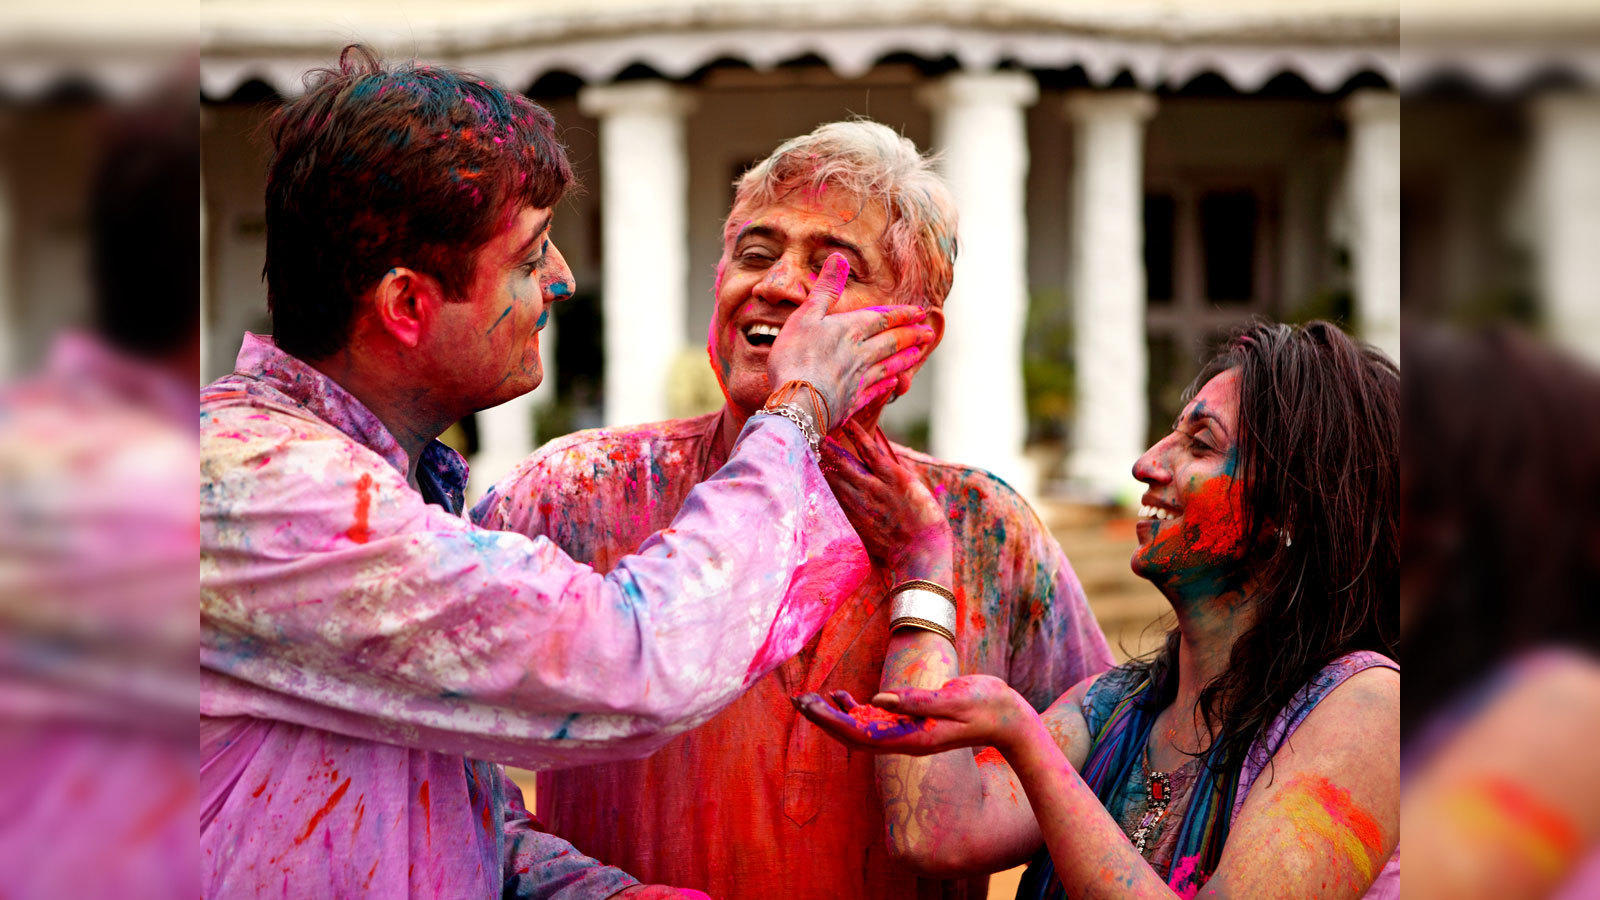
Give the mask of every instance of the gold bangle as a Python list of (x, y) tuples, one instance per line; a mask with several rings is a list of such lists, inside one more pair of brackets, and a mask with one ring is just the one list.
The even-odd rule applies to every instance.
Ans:
[(935, 582), (924, 579), (913, 579), (896, 584), (888, 593), (888, 597), (892, 599), (896, 595), (904, 590), (915, 589), (927, 590), (942, 596), (953, 604), (957, 601), (951, 590)]
[(904, 627), (909, 627), (927, 631), (940, 635), (949, 641), (953, 646), (956, 642), (955, 635), (948, 629), (937, 623), (925, 619), (909, 616), (896, 619), (891, 623), (891, 631)]

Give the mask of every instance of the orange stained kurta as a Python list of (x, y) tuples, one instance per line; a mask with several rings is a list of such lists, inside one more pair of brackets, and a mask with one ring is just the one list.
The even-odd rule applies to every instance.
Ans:
[[(877, 691), (888, 635), (885, 574), (875, 570), (799, 655), (783, 664), (707, 724), (676, 738), (648, 759), (540, 773), (537, 802), (540, 819), (582, 851), (647, 881), (696, 888), (719, 898), (762, 900), (867, 897), (984, 897), (986, 878), (947, 883), (917, 878), (888, 858), (871, 756), (852, 752), (801, 718), (787, 698), (803, 691), (844, 688), (863, 700)], [(897, 446), (898, 455), (923, 477), (948, 512), (955, 531), (961, 671), (1002, 676), (1040, 709), (1082, 678), (1109, 667), (1112, 657), (1064, 554), (1030, 508), (1007, 485), (981, 470), (939, 461)], [(473, 517), (485, 526), (548, 536), (574, 557), (604, 573), (646, 535), (667, 525), (689, 489), (717, 469), (718, 414), (636, 427), (582, 432), (556, 440), (527, 460), (478, 505)]]

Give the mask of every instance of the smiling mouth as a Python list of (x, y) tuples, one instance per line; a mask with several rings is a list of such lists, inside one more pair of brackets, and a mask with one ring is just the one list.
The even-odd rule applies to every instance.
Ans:
[(760, 348), (770, 347), (775, 341), (780, 331), (780, 326), (758, 323), (747, 327), (744, 332), (745, 340), (750, 346)]
[(1166, 509), (1149, 505), (1145, 505), (1140, 507), (1139, 516), (1142, 519), (1169, 520), (1175, 517), (1174, 513)]

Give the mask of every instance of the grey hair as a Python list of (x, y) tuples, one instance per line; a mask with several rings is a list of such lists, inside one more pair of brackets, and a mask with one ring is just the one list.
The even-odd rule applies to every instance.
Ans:
[(841, 189), (867, 202), (882, 203), (888, 220), (881, 243), (895, 277), (895, 293), (904, 303), (941, 307), (950, 289), (957, 250), (957, 214), (953, 196), (933, 167), (933, 159), (920, 154), (914, 143), (882, 124), (863, 119), (825, 123), (808, 134), (788, 140), (736, 181), (736, 192), (724, 235), (726, 241), (737, 227), (735, 213), (743, 209), (768, 206), (798, 187), (819, 191), (829, 186)]

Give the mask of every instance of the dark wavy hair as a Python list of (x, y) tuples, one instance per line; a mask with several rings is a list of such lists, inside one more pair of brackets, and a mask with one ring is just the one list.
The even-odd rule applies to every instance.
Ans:
[(1409, 325), (1406, 333), (1405, 432), (1402, 527), (1405, 545), (1405, 612), (1401, 648), (1409, 667), (1401, 720), (1405, 742), (1410, 746), (1430, 719), (1486, 675), (1520, 655), (1546, 647), (1564, 647), (1600, 656), (1600, 615), (1596, 615), (1595, 585), (1600, 582), (1600, 529), (1592, 516), (1600, 485), (1600, 372), (1506, 326), (1469, 334)]
[(573, 175), (550, 114), (532, 101), (478, 77), (444, 67), (410, 63), (388, 68), (366, 47), (351, 44), (341, 52), (338, 67), (314, 70), (306, 76), (307, 92), (279, 108), (266, 124), (273, 150), (266, 188), (267, 259), (264, 270), (275, 341), (282, 350), (313, 361), (337, 352), (348, 340), (357, 300), (391, 268), (406, 266), (437, 277), (447, 297), (460, 297), (471, 278), (478, 250), (524, 205), (543, 208), (555, 205), (571, 186)]
[[(1248, 561), (1259, 578), (1256, 621), (1233, 644), (1227, 670), (1203, 688), (1198, 702), (1207, 726), (1219, 724), (1217, 767), (1239, 767), (1250, 746), (1303, 685), (1334, 658), (1359, 649), (1394, 655), (1398, 633), (1398, 525), (1400, 384), (1397, 365), (1377, 349), (1351, 338), (1330, 322), (1314, 321), (1301, 327), (1257, 321), (1235, 333), (1224, 351), (1208, 362), (1186, 392), (1186, 399), (1224, 370), (1239, 370), (1238, 466), (1249, 535), (1280, 527), (1291, 541), (1261, 540)], [(1176, 698), (1179, 631), (1171, 630), (1162, 649), (1135, 665), (1147, 668), (1152, 679), (1144, 707), (1158, 712)]]

